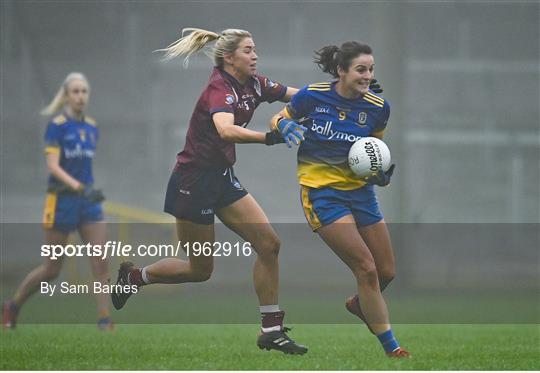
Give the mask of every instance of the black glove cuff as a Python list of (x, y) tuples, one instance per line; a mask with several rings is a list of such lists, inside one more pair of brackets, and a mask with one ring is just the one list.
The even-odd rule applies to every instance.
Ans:
[(285, 141), (279, 131), (275, 130), (273, 131), (267, 132), (265, 135), (265, 144), (269, 146), (281, 143), (285, 143)]

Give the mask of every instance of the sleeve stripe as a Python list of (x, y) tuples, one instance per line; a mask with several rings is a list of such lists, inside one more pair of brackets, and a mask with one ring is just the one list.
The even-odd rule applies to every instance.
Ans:
[(277, 100), (281, 100), (286, 94), (287, 90), (287, 86), (282, 86), (282, 90), (278, 95), (278, 96)]
[(284, 109), (284, 113), (286, 118), (289, 119), (293, 119), (293, 115), (291, 113), (291, 107), (290, 109), (289, 105), (286, 105)]
[(368, 97), (367, 98), (365, 94), (363, 98), (363, 99), (368, 102), (373, 104), (373, 105), (383, 108), (384, 106), (385, 105), (372, 99)]
[(215, 108), (210, 111), (210, 115), (212, 115), (218, 112), (222, 112), (233, 113), (235, 112), (230, 108)]
[(379, 103), (384, 104), (384, 99), (381, 98), (372, 94), (369, 92), (365, 94), (365, 96), (373, 100), (374, 101), (381, 102)]
[(322, 83), (317, 83), (309, 84), (308, 88), (319, 88), (330, 87), (331, 83), (332, 82), (320, 82)]
[(326, 91), (330, 91), (331, 89), (330, 87), (326, 88), (321, 87), (321, 88), (316, 87), (312, 87), (307, 89), (309, 91), (322, 91), (322, 92)]
[(378, 137), (376, 138), (382, 139), (385, 131), (384, 129), (381, 130), (372, 132), (371, 135), (374, 137)]
[(60, 154), (60, 148), (58, 147), (51, 146), (47, 146), (45, 149), (45, 153), (58, 154)]

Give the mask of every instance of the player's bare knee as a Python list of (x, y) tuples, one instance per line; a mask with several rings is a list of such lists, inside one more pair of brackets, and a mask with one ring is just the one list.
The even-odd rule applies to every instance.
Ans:
[(360, 284), (365, 284), (373, 288), (378, 286), (379, 277), (377, 271), (375, 264), (372, 260), (361, 260), (356, 264), (354, 271), (355, 276)]
[(273, 236), (266, 237), (260, 241), (257, 245), (257, 252), (260, 257), (265, 258), (271, 258), (273, 259), (278, 257), (280, 249), (281, 243), (277, 235), (271, 235)]

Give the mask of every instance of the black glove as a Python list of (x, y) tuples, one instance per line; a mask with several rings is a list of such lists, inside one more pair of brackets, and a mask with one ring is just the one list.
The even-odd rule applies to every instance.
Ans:
[(47, 192), (57, 193), (76, 194), (88, 199), (91, 203), (97, 203), (101, 202), (105, 199), (104, 195), (100, 189), (95, 189), (91, 186), (82, 184), (78, 189), (74, 189), (64, 184), (59, 185), (55, 185), (51, 186), (47, 189)]
[(395, 164), (392, 164), (389, 169), (385, 172), (381, 170), (380, 170), (374, 175), (368, 177), (363, 180), (369, 184), (374, 184), (382, 187), (387, 186), (390, 182), (390, 180), (395, 168)]
[(91, 186), (87, 186), (85, 185), (81, 191), (81, 195), (88, 200), (93, 203), (99, 203), (106, 199), (104, 195), (100, 189), (95, 189)]
[(278, 130), (274, 130), (274, 131), (267, 132), (265, 138), (265, 144), (269, 146), (272, 145), (283, 143), (285, 143), (285, 140), (281, 134)]
[(369, 87), (370, 90), (377, 94), (379, 94), (383, 92), (383, 89), (376, 79), (372, 79), (374, 80), (371, 80)]

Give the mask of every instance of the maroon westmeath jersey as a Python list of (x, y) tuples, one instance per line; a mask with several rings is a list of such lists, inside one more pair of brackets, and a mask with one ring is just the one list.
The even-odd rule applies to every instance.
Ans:
[(185, 147), (177, 156), (177, 165), (183, 168), (182, 166), (193, 167), (200, 169), (225, 169), (233, 165), (236, 161), (235, 144), (221, 139), (212, 119), (212, 115), (217, 112), (226, 112), (234, 114), (234, 124), (245, 128), (253, 116), (255, 110), (261, 102), (273, 102), (280, 99), (285, 95), (287, 87), (272, 81), (262, 75), (255, 75), (248, 80), (245, 85), (241, 85), (236, 79), (223, 70), (215, 67), (206, 86), (199, 99), (192, 115), (187, 133)]

